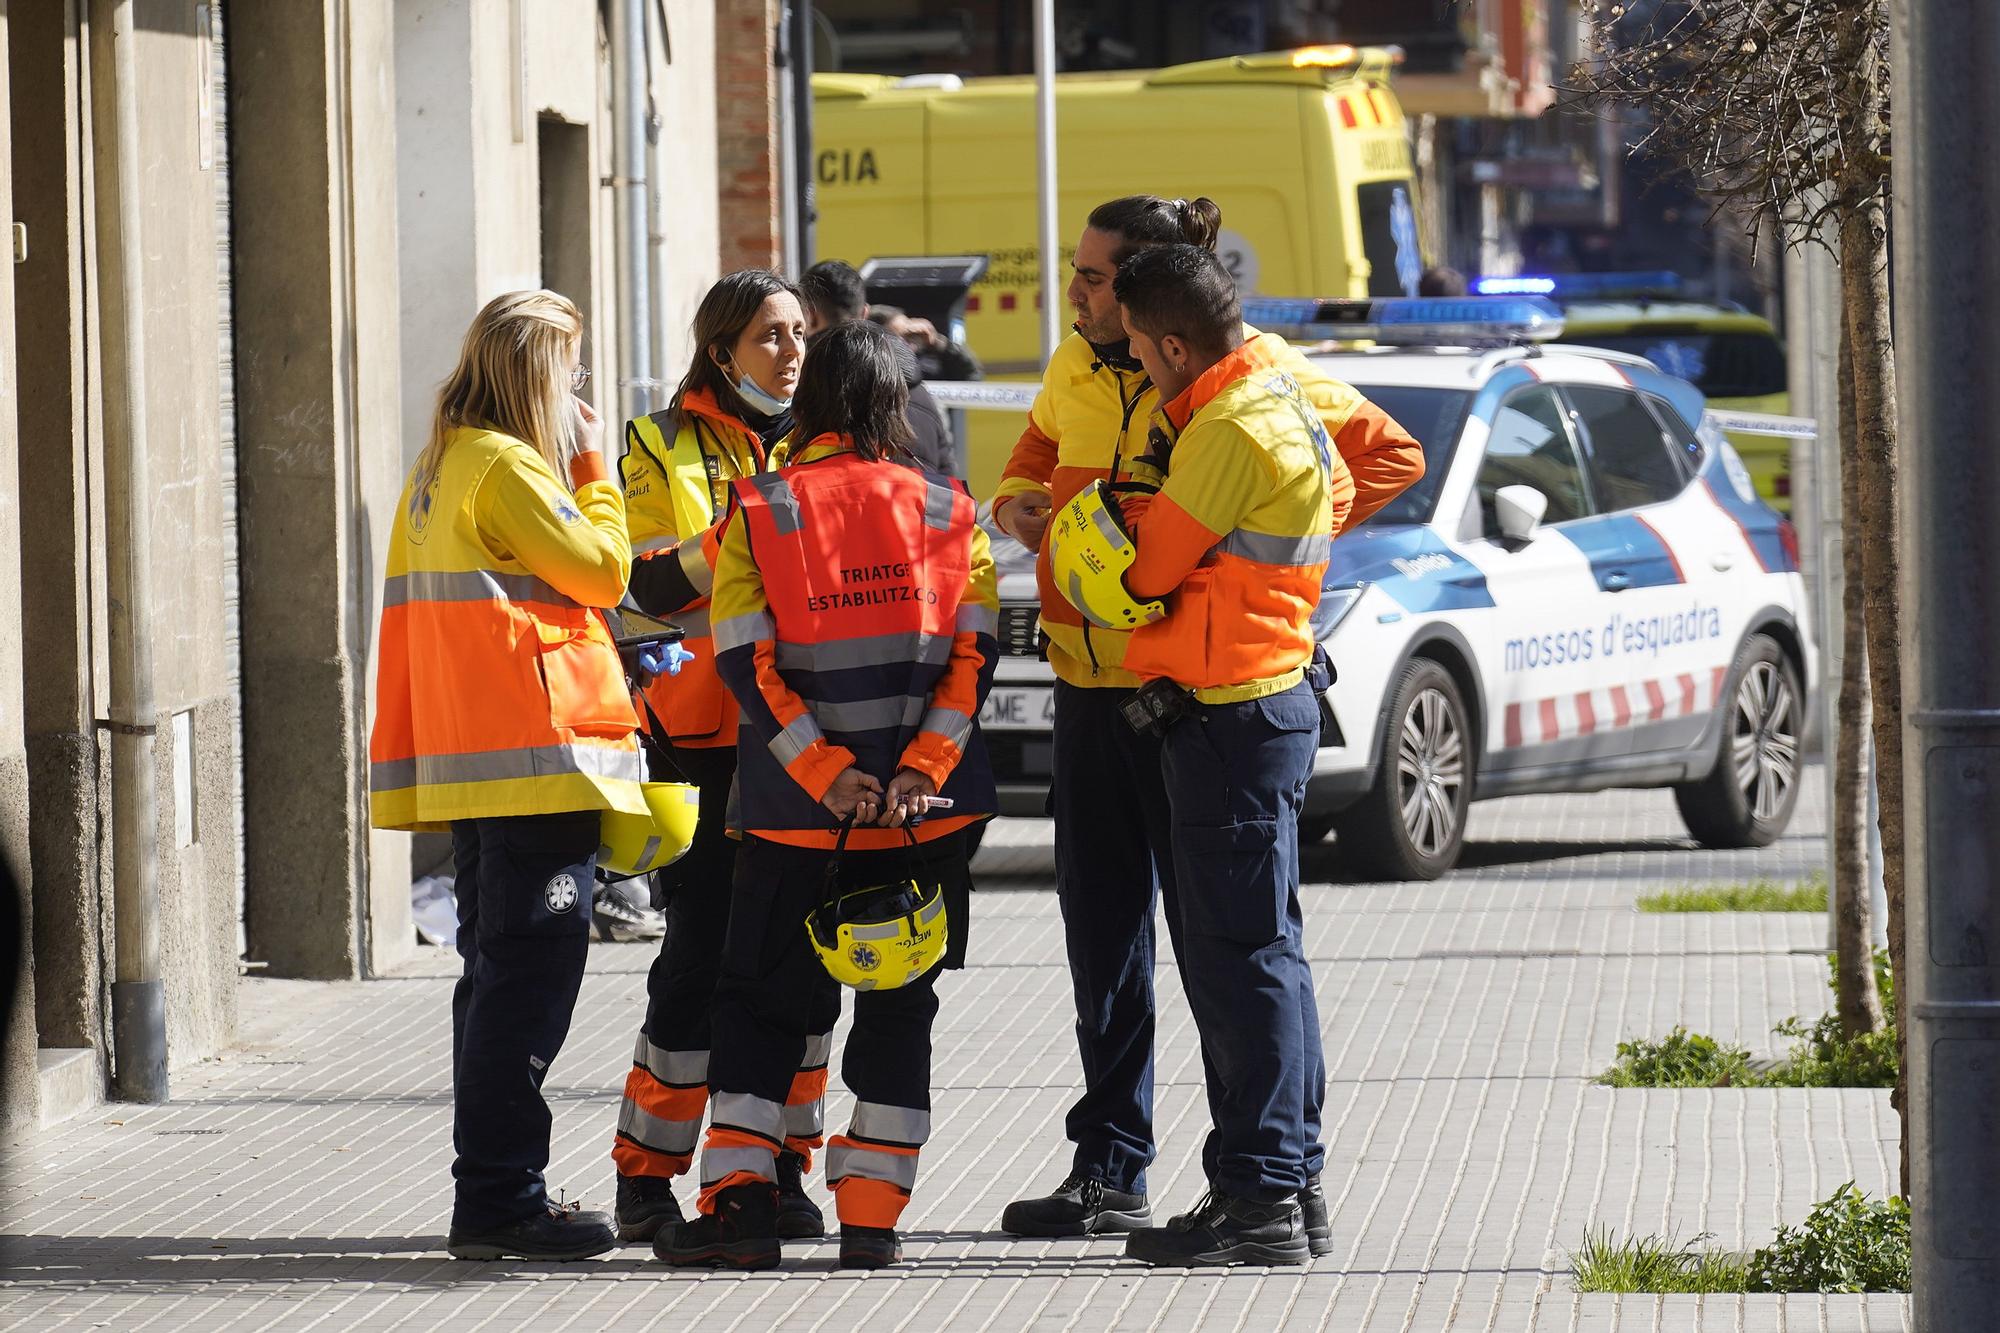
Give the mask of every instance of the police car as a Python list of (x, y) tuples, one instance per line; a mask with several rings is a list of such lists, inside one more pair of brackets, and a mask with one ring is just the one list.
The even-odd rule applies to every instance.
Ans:
[[(1324, 341), (1312, 359), (1363, 391), (1422, 442), (1428, 468), (1422, 481), (1334, 543), (1319, 622), (1337, 673), (1300, 836), (1316, 840), (1337, 829), (1344, 858), (1362, 872), (1393, 879), (1433, 879), (1459, 858), (1471, 800), (1526, 793), (1670, 786), (1690, 834), (1707, 847), (1763, 846), (1784, 830), (1797, 801), (1801, 743), (1816, 666), (1793, 527), (1760, 498), (1735, 451), (1706, 413), (1700, 391), (1631, 354), (1548, 343), (1561, 329), (1560, 313), (1543, 299), (1346, 301), (1246, 300), (1246, 322), (1300, 341)], [(1003, 813), (1042, 814), (1049, 775), (1052, 677), (1037, 655), (1032, 560), (1001, 537), (1003, 658), (982, 721), (1003, 788)]]

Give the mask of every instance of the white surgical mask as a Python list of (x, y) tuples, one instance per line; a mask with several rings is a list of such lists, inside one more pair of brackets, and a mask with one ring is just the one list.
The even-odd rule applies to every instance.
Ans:
[(735, 383), (736, 390), (750, 408), (766, 416), (777, 416), (789, 410), (793, 399), (776, 397), (758, 385), (747, 373), (740, 376)]

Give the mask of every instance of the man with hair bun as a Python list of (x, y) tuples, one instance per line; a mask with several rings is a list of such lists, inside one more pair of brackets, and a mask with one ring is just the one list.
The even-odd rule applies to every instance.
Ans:
[[(1090, 626), (1057, 590), (1046, 545), (1050, 514), (1093, 483), (1145, 475), (1148, 431), (1161, 396), (1134, 354), (1112, 288), (1120, 262), (1155, 246), (1186, 245), (1212, 253), (1223, 219), (1214, 201), (1135, 195), (1106, 202), (1091, 212), (1075, 251), (1067, 295), (1075, 315), (1074, 331), (1053, 353), (1025, 430), (1005, 467), (992, 505), (995, 524), (1038, 555), (1037, 573), (1048, 660), (1057, 675), (1050, 812), (1055, 822), (1056, 875), (1077, 1012), (1076, 1028), (1085, 1088), (1065, 1119), (1075, 1149), (1067, 1175), (1051, 1194), (1015, 1201), (1003, 1213), (1001, 1229), (1019, 1236), (1085, 1235), (1150, 1225), (1144, 1173), (1157, 1153), (1152, 1119), (1156, 892), (1162, 899), (1177, 958), (1184, 958), (1159, 740), (1128, 727), (1120, 709), (1142, 682), (1124, 662), (1129, 633)], [(1413, 439), (1280, 342), (1286, 363), (1321, 417), (1352, 477), (1350, 519), (1358, 523), (1422, 475), (1422, 451)], [(1316, 1010), (1308, 1009), (1300, 1038), (1314, 1069), (1306, 1116), (1314, 1146), (1303, 1199), (1315, 1246), (1329, 1246), (1316, 1145), (1323, 1074)]]
[(1159, 490), (1123, 506), (1135, 551), (1122, 590), (1155, 611), (1129, 635), (1123, 665), (1141, 681), (1159, 746), (1180, 918), (1176, 952), (1202, 1044), (1212, 1128), (1202, 1154), (1209, 1192), (1169, 1225), (1133, 1231), (1126, 1255), (1152, 1264), (1304, 1264), (1313, 1252), (1305, 1208), (1318, 1198), (1318, 1104), (1324, 1085), (1311, 974), (1302, 952), (1297, 824), (1321, 726), (1315, 689), (1305, 676), (1316, 646), (1311, 624), (1332, 542), (1352, 512), (1355, 487), (1334, 443), (1344, 432), (1401, 433), (1353, 389), (1327, 381), (1344, 401), (1331, 410), (1304, 389), (1282, 338), (1246, 332), (1234, 283), (1210, 250), (1172, 244), (1139, 252), (1122, 262), (1113, 289), (1132, 348), (1162, 398), (1153, 420)]

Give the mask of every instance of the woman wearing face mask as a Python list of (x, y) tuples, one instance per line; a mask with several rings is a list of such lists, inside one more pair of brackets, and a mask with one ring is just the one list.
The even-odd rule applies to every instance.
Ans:
[[(736, 764), (738, 707), (716, 675), (708, 617), (718, 525), (728, 512), (732, 484), (783, 464), (792, 427), (791, 403), (805, 349), (805, 322), (797, 290), (769, 270), (753, 269), (724, 276), (704, 295), (693, 320), (694, 358), (667, 409), (627, 423), (621, 471), (635, 557), (629, 597), (640, 610), (683, 626), (692, 656), (677, 675), (659, 677), (645, 695), (681, 776), (700, 787), (699, 823), (686, 856), (658, 874), (666, 932), (648, 979), (648, 1010), (627, 1081), (612, 1153), (617, 1169), (616, 1221), (621, 1239), (643, 1241), (683, 1216), (670, 1182), (690, 1166), (706, 1107), (710, 1008), (728, 915), (736, 845), (725, 833), (725, 811)], [(823, 1215), (802, 1190), (802, 1175), (820, 1141), (821, 1100), (836, 1009), (816, 1026), (797, 1080), (779, 1169), (783, 1234), (802, 1238), (822, 1235)]]

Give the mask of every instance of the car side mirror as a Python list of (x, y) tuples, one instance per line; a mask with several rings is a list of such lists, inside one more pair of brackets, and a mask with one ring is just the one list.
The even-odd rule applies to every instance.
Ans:
[(1495, 514), (1502, 538), (1510, 543), (1523, 544), (1531, 541), (1545, 514), (1548, 502), (1546, 495), (1534, 487), (1516, 484), (1499, 488), (1494, 494)]

